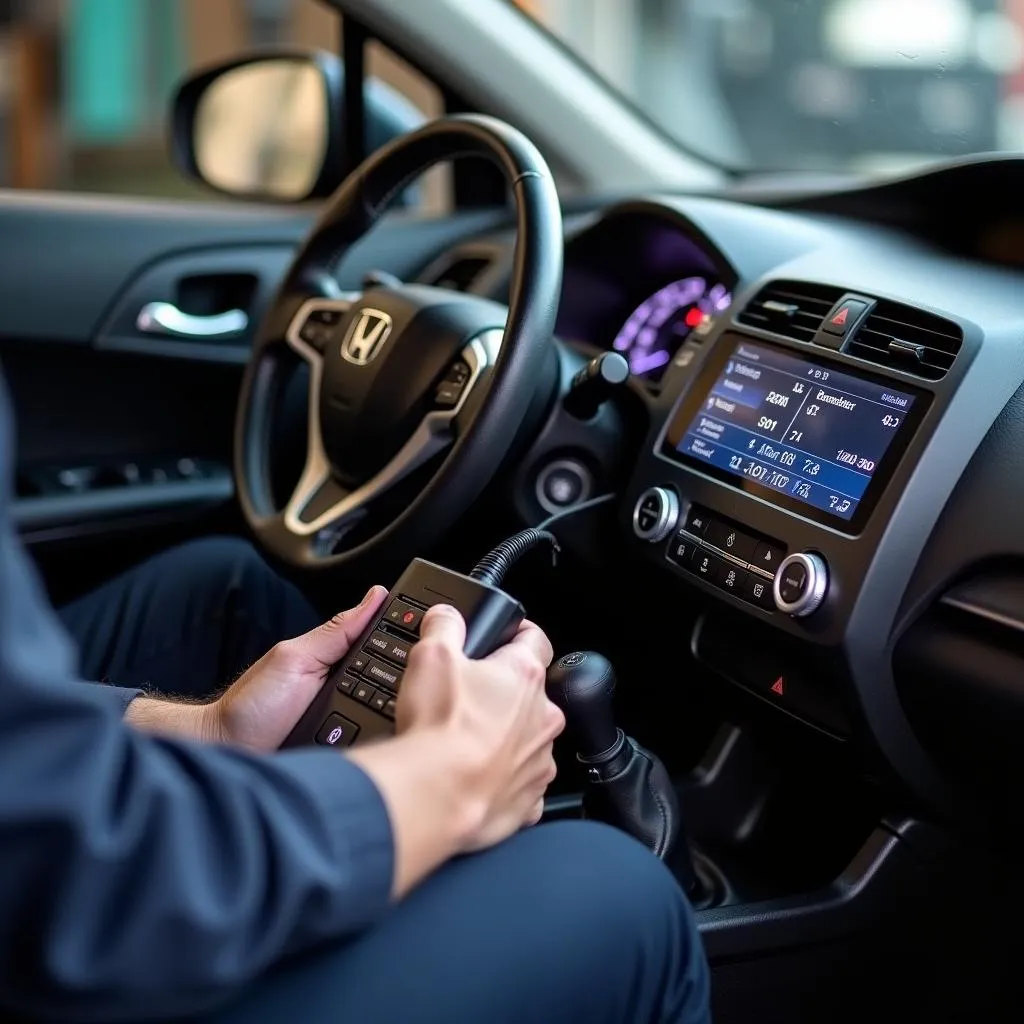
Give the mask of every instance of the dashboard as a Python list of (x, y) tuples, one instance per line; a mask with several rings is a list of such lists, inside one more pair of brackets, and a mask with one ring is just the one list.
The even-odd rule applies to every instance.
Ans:
[(567, 245), (565, 279), (558, 324), (558, 336), (581, 348), (621, 352), (628, 361), (632, 375), (646, 385), (657, 386), (689, 335), (706, 335), (714, 318), (731, 306), (734, 279), (730, 269), (690, 237), (655, 217), (639, 216), (596, 226), (581, 239)]
[[(1013, 726), (1024, 726), (1024, 572), (1024, 537), (1013, 516), (1024, 477), (1024, 300), (1019, 262), (991, 247), (998, 220), (998, 194), (986, 194), (990, 223), (971, 230), (943, 214), (965, 185), (1008, 174), (982, 161), (831, 196), (649, 197), (568, 218), (558, 345), (579, 363), (602, 352), (621, 352), (630, 364), (629, 395), (643, 422), (619, 454), (620, 473), (595, 482), (610, 454), (597, 443), (601, 424), (569, 424), (553, 413), (524, 472), (532, 495), (553, 464), (582, 466), (587, 480), (562, 489), (569, 503), (615, 486), (621, 543), (668, 588), (699, 601), (702, 610), (688, 640), (690, 653), (717, 677), (835, 744), (868, 747), (908, 788), (935, 804), (970, 815), (979, 807), (973, 786), (1024, 768)], [(501, 299), (501, 272), (478, 278), (478, 290)], [(489, 240), (496, 267), (511, 259), (507, 238)], [(532, 521), (558, 504), (525, 502), (519, 506)]]

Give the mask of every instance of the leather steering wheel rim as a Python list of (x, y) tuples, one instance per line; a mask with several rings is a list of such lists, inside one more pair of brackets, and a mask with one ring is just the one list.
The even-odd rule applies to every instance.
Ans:
[[(520, 131), (492, 117), (464, 115), (436, 120), (376, 151), (339, 186), (297, 253), (259, 327), (241, 387), (235, 433), (235, 475), (242, 511), (257, 540), (274, 556), (299, 569), (330, 569), (373, 555), (423, 549), (464, 512), (486, 486), (520, 426), (542, 377), (553, 333), (561, 288), (563, 243), (561, 209), (551, 174), (540, 152)], [(272, 412), (284, 381), (284, 359), (303, 310), (323, 296), (351, 316), (359, 315), (361, 298), (341, 295), (334, 273), (349, 248), (372, 228), (395, 198), (425, 171), (438, 163), (466, 157), (486, 157), (502, 171), (515, 201), (517, 230), (508, 309), (477, 299), (464, 329), (478, 354), (481, 340), (501, 338), (490, 365), (473, 366), (472, 394), (449, 420), (459, 428), (438, 468), (404, 510), (359, 544), (336, 553), (331, 546), (337, 541), (329, 529), (312, 531), (275, 505), (271, 483)], [(312, 432), (319, 438), (320, 377), (312, 373), (309, 418), (311, 435), (304, 480), (314, 458)], [(404, 290), (415, 297), (427, 290), (410, 285)], [(316, 355), (293, 344), (292, 349), (311, 359)], [(322, 353), (321, 360), (337, 358), (333, 348)]]

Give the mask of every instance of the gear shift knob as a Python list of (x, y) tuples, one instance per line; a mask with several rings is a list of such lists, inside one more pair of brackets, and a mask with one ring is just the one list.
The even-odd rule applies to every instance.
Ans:
[(573, 652), (557, 660), (548, 670), (546, 687), (549, 699), (563, 711), (570, 735), (582, 760), (597, 758), (617, 745), (619, 736), (613, 713), (612, 702), (616, 684), (614, 669), (608, 660), (596, 652)]

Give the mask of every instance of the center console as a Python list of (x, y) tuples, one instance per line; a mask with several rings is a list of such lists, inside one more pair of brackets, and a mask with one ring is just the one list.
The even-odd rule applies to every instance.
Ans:
[(898, 354), (883, 367), (852, 356), (849, 344), (874, 301), (868, 297), (844, 295), (819, 318), (820, 326), (803, 339), (729, 323), (712, 332), (705, 342), (687, 342), (666, 380), (651, 433), (632, 480), (625, 515), (639, 551), (663, 573), (712, 597), (691, 638), (691, 653), (716, 673), (831, 736), (845, 737), (850, 731), (842, 652), (853, 640), (850, 627), (858, 602), (869, 598), (866, 585), (883, 537), (968, 360), (937, 380), (928, 380)]
[[(888, 650), (904, 592), (932, 524), (986, 423), (966, 407), (982, 374), (970, 374), (979, 348), (968, 327), (961, 332), (963, 346), (945, 371), (930, 379), (897, 351), (873, 362), (848, 344), (866, 315), (848, 294), (821, 309), (817, 326), (801, 338), (748, 326), (741, 315), (719, 325), (701, 345), (687, 341), (666, 377), (620, 516), (638, 554), (660, 578), (659, 600), (698, 598), (689, 652), (723, 687), (723, 715), (729, 723), (679, 789), (682, 814), (701, 854), (717, 866), (728, 884), (722, 902), (696, 914), (715, 973), (719, 1015), (767, 1014), (771, 1020), (841, 1019), (832, 1003), (809, 1010), (806, 977), (848, 957), (874, 979), (890, 972), (907, 987), (901, 948), (921, 939), (913, 927), (935, 909), (934, 892), (952, 892), (964, 863), (951, 856), (943, 833), (907, 819), (885, 818), (889, 790), (876, 785), (883, 760), (925, 792), (931, 780), (903, 723), (891, 678)], [(871, 985), (848, 1019), (878, 1014), (879, 991)], [(892, 934), (894, 906), (914, 939)], [(818, 966), (797, 950), (827, 950)], [(918, 886), (928, 863), (940, 873)], [(777, 999), (763, 999), (769, 974)], [(871, 935), (862, 945), (850, 936)]]
[[(847, 369), (816, 355), (797, 354), (732, 333), (723, 336), (673, 413), (658, 441), (657, 454), (661, 462), (689, 470), (757, 499), (760, 504), (788, 511), (835, 534), (857, 536), (888, 486), (932, 399), (928, 393)], [(635, 536), (656, 545), (668, 538), (664, 560), (769, 612), (776, 610), (800, 618), (816, 613), (829, 593), (829, 566), (823, 553), (812, 550), (789, 553), (786, 539), (760, 536), (739, 524), (717, 518), (712, 509), (693, 504), (681, 518), (680, 495), (691, 486), (656, 484), (643, 490), (632, 509)]]

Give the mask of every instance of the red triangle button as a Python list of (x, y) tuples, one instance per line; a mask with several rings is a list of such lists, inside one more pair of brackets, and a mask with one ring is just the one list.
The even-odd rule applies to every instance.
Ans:
[(837, 326), (841, 326), (845, 324), (848, 318), (849, 312), (849, 308), (845, 306), (831, 319), (830, 324)]
[(771, 688), (771, 692), (780, 696), (784, 695), (784, 678), (780, 675)]

